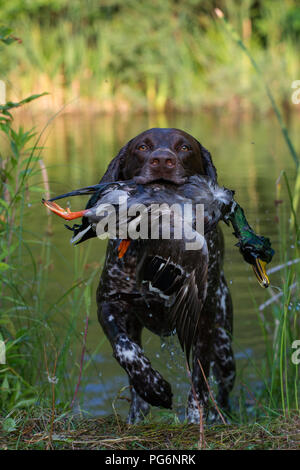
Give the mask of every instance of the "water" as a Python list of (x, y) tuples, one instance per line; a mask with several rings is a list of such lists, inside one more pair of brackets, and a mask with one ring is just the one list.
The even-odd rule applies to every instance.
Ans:
[[(111, 159), (128, 140), (147, 128), (154, 127), (174, 127), (183, 129), (197, 138), (212, 154), (214, 163), (217, 169), (220, 183), (236, 191), (236, 199), (244, 209), (249, 222), (258, 233), (270, 237), (275, 251), (278, 246), (278, 228), (275, 219), (275, 183), (282, 169), (287, 170), (289, 175), (293, 174), (294, 167), (276, 121), (272, 118), (252, 120), (231, 120), (225, 111), (215, 115), (204, 113), (200, 115), (148, 116), (117, 116), (112, 117), (92, 116), (58, 116), (46, 130), (42, 141), (47, 147), (43, 153), (45, 163), (48, 169), (52, 196), (80, 187), (97, 183)], [(256, 380), (254, 370), (250, 364), (252, 359), (263, 357), (264, 353), (263, 339), (259, 324), (256, 306), (269, 298), (268, 291), (261, 288), (256, 281), (251, 268), (243, 260), (235, 246), (236, 240), (232, 235), (232, 230), (223, 224), (226, 242), (225, 271), (232, 295), (234, 308), (234, 347), (237, 359), (238, 373)], [(127, 377), (111, 355), (111, 348), (97, 322), (95, 300), (96, 282), (93, 288), (92, 310), (87, 339), (87, 357), (100, 344), (99, 350), (93, 363), (85, 372), (79, 395), (82, 407), (94, 415), (106, 415), (112, 413), (112, 401), (127, 384)], [(49, 289), (57, 296), (70, 288), (74, 280), (73, 250), (78, 249), (82, 257), (88, 250), (87, 274), (96, 269), (100, 272), (105, 253), (105, 243), (95, 239), (75, 248), (69, 244), (70, 233), (65, 230), (61, 219), (53, 217), (54, 233), (52, 239), (56, 249), (51, 256), (53, 268), (49, 275)], [(169, 340), (161, 346), (160, 339), (144, 331), (144, 345), (148, 356), (154, 365), (172, 384), (175, 397), (175, 409), (183, 412), (188, 384), (183, 357), (175, 340)], [(47, 218), (43, 208), (36, 202), (29, 211), (28, 222), (32, 231), (44, 231), (47, 223)], [(115, 400), (115, 408), (124, 416), (128, 407), (128, 402), (124, 400)], [(72, 210), (84, 208), (86, 198), (72, 199)], [(296, 131), (296, 118), (290, 124), (292, 138), (299, 147), (299, 135)], [(69, 354), (78, 362), (80, 358), (80, 347), (73, 345)], [(271, 283), (280, 287), (280, 275), (271, 276)], [(86, 312), (82, 311), (79, 331), (83, 331)], [(62, 330), (65, 323), (59, 318), (53, 318)], [(278, 252), (272, 264), (279, 264)], [(41, 128), (41, 118), (37, 128)]]

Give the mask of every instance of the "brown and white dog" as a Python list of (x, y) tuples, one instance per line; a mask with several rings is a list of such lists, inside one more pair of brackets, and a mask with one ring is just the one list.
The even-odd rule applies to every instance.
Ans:
[[(172, 333), (172, 326), (169, 322), (168, 309), (164, 296), (158, 287), (152, 288), (148, 278), (142, 279), (143, 289), (136, 279), (138, 255), (138, 241), (131, 242), (125, 256), (120, 259), (117, 255), (119, 240), (109, 240), (105, 264), (97, 291), (98, 319), (112, 346), (114, 357), (128, 374), (132, 399), (128, 419), (129, 423), (139, 422), (147, 413), (151, 405), (172, 408), (172, 394), (170, 385), (151, 365), (142, 348), (141, 334), (144, 327), (159, 335), (167, 335)], [(207, 411), (209, 394), (203, 374), (208, 378), (212, 367), (218, 386), (217, 402), (222, 409), (229, 409), (229, 394), (233, 387), (235, 376), (235, 363), (231, 345), (232, 325), (232, 302), (223, 271), (223, 238), (220, 230), (216, 228), (205, 235), (207, 251), (202, 257), (196, 256), (194, 252), (184, 253), (184, 248), (180, 240), (172, 240), (167, 243), (163, 240), (148, 240), (148, 264), (159, 258), (158, 270), (164, 265), (164, 282), (171, 282), (174, 271), (179, 269), (183, 277), (186, 268), (194, 275), (194, 280), (190, 287), (199, 302), (199, 323), (191, 344), (192, 354), (192, 386), (188, 396), (187, 417), (190, 423), (199, 423), (199, 405)], [(215, 184), (217, 180), (217, 174), (209, 152), (192, 136), (178, 129), (156, 128), (146, 131), (129, 141), (112, 161), (100, 183), (134, 179), (139, 185), (157, 181), (162, 185), (173, 185), (175, 195), (177, 186), (183, 184), (191, 175), (206, 175)], [(190, 321), (188, 308), (184, 313), (184, 321)], [(180, 266), (180, 260), (184, 258), (184, 266)], [(171, 253), (178, 262), (172, 261)], [(201, 270), (198, 263), (202, 263)]]

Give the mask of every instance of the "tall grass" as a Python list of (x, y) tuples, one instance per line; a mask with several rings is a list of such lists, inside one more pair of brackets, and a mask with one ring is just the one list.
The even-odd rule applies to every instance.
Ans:
[[(0, 131), (1, 145), (0, 160), (1, 176), (0, 199), (0, 277), (1, 281), (0, 320), (0, 340), (5, 342), (6, 362), (0, 365), (0, 409), (10, 413), (20, 407), (27, 407), (38, 403), (44, 406), (56, 406), (57, 402), (62, 407), (69, 407), (74, 396), (75, 385), (80, 386), (83, 364), (78, 365), (79, 358), (70, 357), (70, 350), (76, 343), (79, 349), (84, 348), (80, 325), (78, 321), (84, 311), (87, 329), (90, 310), (90, 287), (97, 270), (88, 276), (84, 269), (88, 254), (88, 250), (75, 252), (72, 269), (73, 281), (69, 290), (65, 292), (55, 291), (48, 281), (48, 275), (51, 268), (53, 247), (49, 235), (52, 226), (48, 225), (48, 233), (33, 233), (28, 222), (33, 213), (40, 205), (41, 194), (48, 191), (47, 176), (39, 145), (41, 135), (37, 136), (33, 130), (26, 131), (21, 127), (14, 126), (13, 113), (14, 109), (28, 104), (43, 95), (33, 95), (19, 102), (10, 102), (0, 106)], [(14, 40), (8, 29), (0, 29), (0, 37), (7, 46)], [(54, 315), (60, 319), (61, 327), (52, 320)], [(37, 178), (44, 182), (44, 187), (35, 183)]]
[[(285, 417), (295, 410), (299, 411), (300, 387), (299, 366), (292, 361), (295, 340), (300, 340), (300, 323), (299, 319), (300, 303), (300, 240), (299, 221), (297, 215), (297, 209), (299, 202), (300, 167), (298, 154), (290, 137), (281, 112), (277, 104), (267, 80), (246, 44), (237, 32), (228, 21), (221, 10), (216, 9), (217, 16), (220, 20), (222, 26), (232, 41), (236, 43), (246, 56), (257, 75), (276, 116), (289, 153), (295, 164), (295, 180), (291, 183), (283, 170), (276, 183), (276, 197), (275, 204), (277, 208), (277, 217), (279, 229), (280, 251), (279, 255), (280, 265), (269, 270), (270, 274), (275, 271), (281, 271), (281, 286), (278, 293), (272, 289), (269, 290), (271, 299), (259, 308), (259, 317), (265, 341), (266, 359), (259, 374), (265, 386), (260, 394), (259, 400), (263, 405), (265, 412), (276, 413), (283, 413)], [(281, 205), (282, 197), (287, 197), (291, 213), (287, 214)], [(264, 315), (264, 310), (271, 304), (271, 319)], [(285, 195), (282, 194), (282, 185), (285, 185)]]
[[(277, 210), (278, 223), (279, 229), (280, 249), (277, 258), (279, 258), (279, 265), (269, 269), (271, 278), (275, 271), (280, 271), (280, 288), (271, 288), (269, 301), (259, 307), (259, 315), (264, 335), (266, 356), (261, 369), (260, 375), (264, 382), (264, 387), (261, 391), (259, 399), (265, 406), (265, 411), (272, 414), (281, 413), (285, 416), (296, 410), (299, 412), (300, 387), (299, 366), (291, 360), (295, 351), (293, 342), (300, 339), (300, 326), (299, 317), (300, 305), (299, 301), (300, 295), (300, 249), (299, 234), (297, 222), (293, 230), (287, 230), (289, 223), (289, 216), (293, 216), (293, 209), (290, 215), (286, 213), (284, 208), (279, 204)], [(277, 193), (278, 201), (282, 199), (281, 183), (289, 187), (289, 183), (284, 171), (277, 183)], [(293, 200), (290, 193), (289, 198), (292, 207)], [(287, 195), (290, 191), (284, 191)]]

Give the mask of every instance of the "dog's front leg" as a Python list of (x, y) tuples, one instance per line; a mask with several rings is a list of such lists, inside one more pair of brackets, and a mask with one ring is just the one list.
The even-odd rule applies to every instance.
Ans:
[(208, 388), (211, 360), (213, 349), (214, 329), (213, 327), (215, 318), (212, 304), (210, 303), (215, 301), (209, 298), (206, 302), (201, 314), (198, 331), (195, 338), (192, 353), (193, 360), (192, 365), (192, 385), (188, 396), (187, 417), (189, 423), (200, 423), (200, 415), (203, 411), (203, 420), (206, 421), (208, 416), (209, 389)]
[(208, 413), (208, 405), (209, 393), (204, 376), (208, 379), (210, 367), (210, 360), (208, 356), (206, 358), (207, 352), (199, 340), (194, 348), (193, 357), (193, 367), (191, 379), (192, 383), (188, 398), (187, 417), (189, 423), (199, 423), (201, 412), (203, 415), (203, 420), (206, 421)]
[(144, 400), (140, 396), (135, 389), (129, 378), (129, 380), (131, 388), (131, 400), (130, 409), (127, 418), (127, 423), (130, 424), (135, 424), (139, 423), (144, 420), (145, 416), (146, 417), (150, 410), (150, 405)]
[(160, 373), (152, 368), (149, 359), (145, 356), (143, 351), (140, 346), (133, 342), (125, 333), (121, 333), (117, 337), (113, 348), (114, 352), (114, 356), (126, 371), (135, 390), (145, 401), (155, 406), (162, 406), (166, 408), (171, 408), (172, 404), (172, 394), (170, 384), (164, 380)]
[[(160, 373), (152, 368), (150, 361), (145, 355), (140, 345), (133, 339), (134, 335), (132, 329), (132, 319), (136, 315), (132, 312), (133, 308), (130, 304), (123, 305), (118, 302), (104, 302), (99, 305), (98, 317), (103, 328), (112, 345), (114, 356), (127, 373), (129, 377), (130, 384), (134, 387), (134, 391), (145, 401), (150, 404), (156, 406), (161, 406), (167, 408), (171, 408), (172, 404), (172, 393), (170, 384), (164, 380)], [(136, 421), (137, 413), (131, 408), (132, 416), (127, 418), (131, 422)], [(131, 405), (139, 405), (138, 401), (138, 397), (132, 396), (136, 400)], [(139, 320), (135, 319), (136, 323)]]

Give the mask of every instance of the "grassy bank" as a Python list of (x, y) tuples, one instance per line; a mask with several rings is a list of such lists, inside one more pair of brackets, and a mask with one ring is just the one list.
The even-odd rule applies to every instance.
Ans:
[(199, 427), (195, 425), (181, 424), (174, 424), (170, 422), (150, 422), (140, 426), (129, 426), (114, 416), (103, 418), (82, 418), (67, 416), (55, 416), (52, 434), (50, 433), (51, 421), (51, 412), (42, 409), (33, 416), (26, 413), (20, 413), (15, 416), (14, 422), (0, 419), (0, 449), (64, 449), (73, 450), (77, 449), (104, 450), (189, 450), (205, 449), (210, 450), (300, 450), (300, 418), (298, 414), (287, 419), (282, 416), (271, 420), (266, 419), (247, 425), (233, 425), (209, 427), (204, 430), (204, 438), (201, 446), (199, 440)]
[(296, 108), (291, 102), (292, 82), (300, 78), (300, 69), (298, 57), (299, 23), (300, 9), (296, 0), (255, 2), (251, 0), (241, 2), (220, 0), (216, 2), (187, 0), (183, 3), (174, 0), (158, 1), (118, 0), (102, 2), (91, 0), (87, 3), (81, 0), (67, 1), (45, 0), (24, 2), (0, 0), (1, 21), (17, 30), (22, 45), (17, 42), (9, 52), (1, 48), (0, 79), (6, 81), (10, 99), (17, 100), (24, 96), (45, 91), (49, 92), (49, 97), (33, 105), (39, 109), (56, 110), (67, 103), (69, 112), (84, 110), (91, 112), (162, 111), (174, 109), (187, 112), (214, 107), (227, 107), (230, 113), (258, 111), (265, 114), (270, 108), (259, 78), (246, 57), (242, 57), (238, 45), (231, 40), (214, 13), (215, 6), (221, 8), (262, 68), (265, 79), (270, 85), (283, 106)]

